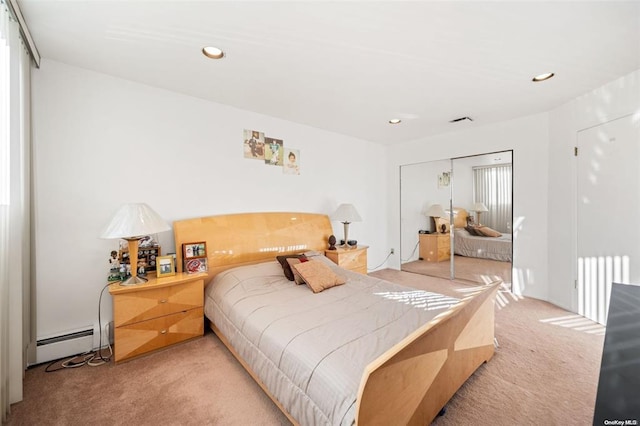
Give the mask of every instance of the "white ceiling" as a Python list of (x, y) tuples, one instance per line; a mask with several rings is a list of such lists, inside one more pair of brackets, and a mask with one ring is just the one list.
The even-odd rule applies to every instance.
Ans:
[[(640, 68), (640, 2), (591, 1), (553, 2), (411, 2), (389, 1), (380, 2), (168, 1), (97, 1), (19, 0), (20, 6), (42, 57), (264, 114), (385, 144), (391, 144), (550, 110), (601, 85)], [(201, 55), (202, 46), (215, 45), (226, 51), (226, 58), (216, 61)], [(544, 83), (531, 83), (532, 76), (549, 71), (556, 72), (556, 77)], [(450, 119), (471, 115), (475, 121), (450, 124)], [(404, 123), (393, 126), (386, 121), (397, 116)]]

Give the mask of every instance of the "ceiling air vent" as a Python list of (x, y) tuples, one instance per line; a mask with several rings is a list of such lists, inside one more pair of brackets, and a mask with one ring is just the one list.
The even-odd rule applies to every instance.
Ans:
[(466, 116), (464, 117), (457, 118), (449, 121), (451, 122), (449, 123), (455, 123), (467, 120), (469, 121), (473, 121), (474, 120), (470, 117)]

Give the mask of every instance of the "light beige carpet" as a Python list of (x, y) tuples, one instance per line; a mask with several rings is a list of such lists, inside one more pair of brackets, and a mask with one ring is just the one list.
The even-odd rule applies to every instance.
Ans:
[[(511, 275), (512, 267), (511, 262), (503, 262), (487, 259), (474, 258), (454, 255), (454, 276), (456, 280), (480, 283), (488, 283), (500, 279), (506, 283), (512, 283)], [(422, 260), (415, 261), (404, 263), (401, 268), (403, 271), (438, 277), (448, 279), (451, 275), (450, 261), (434, 262), (429, 262)]]
[[(204, 337), (148, 356), (115, 366), (110, 364), (94, 368), (84, 367), (45, 374), (43, 365), (26, 371), (24, 385), (24, 401), (13, 405), (8, 425), (285, 425), (289, 423), (215, 336), (208, 331)], [(501, 292), (498, 299), (496, 315), (496, 334), (500, 347), (491, 361), (480, 368), (463, 386), (448, 404), (446, 414), (435, 421), (436, 425), (562, 425), (566, 424), (587, 425), (592, 422), (600, 359), (603, 341), (603, 328), (547, 303), (533, 299), (515, 299), (509, 293)], [(383, 270), (371, 274), (418, 288), (427, 288), (428, 280), (445, 294), (456, 294), (469, 290), (471, 286), (399, 271)]]

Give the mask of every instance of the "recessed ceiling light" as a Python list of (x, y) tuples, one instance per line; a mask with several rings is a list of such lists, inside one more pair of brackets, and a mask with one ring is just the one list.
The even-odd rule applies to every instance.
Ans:
[(535, 76), (532, 80), (534, 82), (539, 82), (547, 80), (553, 77), (555, 74), (551, 72), (547, 73), (546, 73)]
[(206, 56), (212, 59), (220, 59), (224, 57), (224, 52), (220, 49), (216, 47), (211, 46), (207, 46), (202, 49), (202, 53)]
[(402, 122), (401, 119), (400, 119), (394, 118), (396, 119), (390, 119), (388, 122), (391, 124), (398, 124)]

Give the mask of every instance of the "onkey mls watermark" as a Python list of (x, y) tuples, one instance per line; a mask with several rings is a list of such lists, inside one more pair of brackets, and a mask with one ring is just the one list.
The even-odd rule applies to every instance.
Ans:
[(607, 420), (604, 420), (603, 424), (609, 426), (637, 426), (638, 424), (638, 420), (636, 419), (616, 420), (611, 420), (605, 419)]

